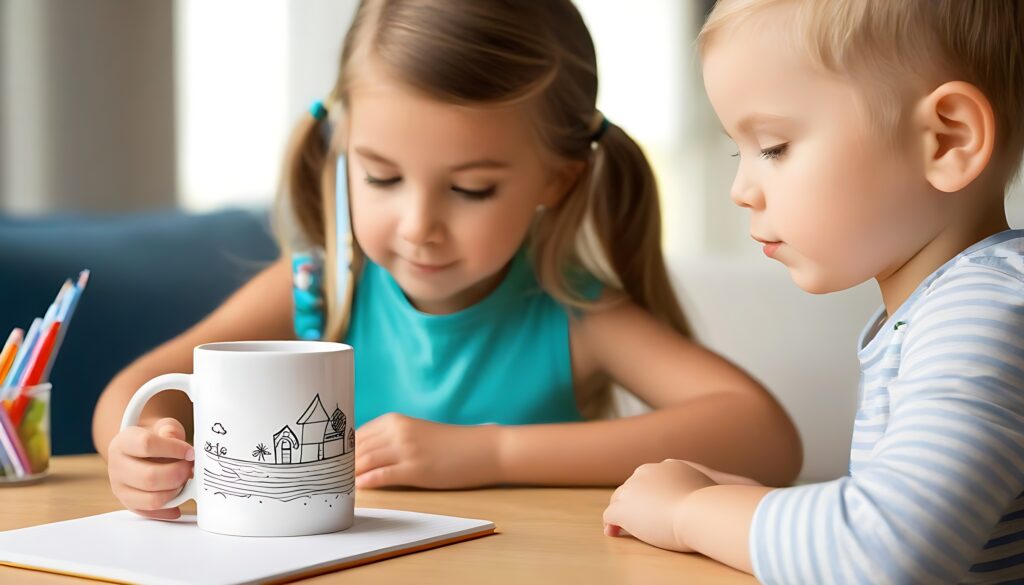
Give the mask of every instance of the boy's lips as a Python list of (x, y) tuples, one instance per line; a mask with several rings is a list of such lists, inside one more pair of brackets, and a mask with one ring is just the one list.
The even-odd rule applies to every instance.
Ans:
[(775, 254), (782, 243), (781, 241), (764, 239), (753, 235), (751, 237), (762, 245), (764, 254), (770, 258), (774, 257)]

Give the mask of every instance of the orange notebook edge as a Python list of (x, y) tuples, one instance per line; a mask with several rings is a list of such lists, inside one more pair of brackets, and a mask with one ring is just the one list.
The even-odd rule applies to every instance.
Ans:
[(492, 535), (497, 533), (496, 528), (492, 527), (480, 531), (410, 547), (376, 555), (352, 561), (343, 561), (339, 563), (325, 566), (267, 581), (267, 585), (274, 585), (292, 582), (297, 580), (347, 569), (419, 552)]
[[(397, 550), (351, 561), (343, 561), (285, 576), (263, 582), (269, 585), (287, 583), (302, 579), (356, 567), (410, 554), (497, 534), (497, 529), (493, 526), (480, 531)], [(50, 568), (19, 564), (13, 562), (0, 560), (0, 566), (6, 566), (15, 568), (82, 578), (100, 582), (129, 585), (133, 585), (132, 582), (116, 580), (83, 573), (77, 573)]]

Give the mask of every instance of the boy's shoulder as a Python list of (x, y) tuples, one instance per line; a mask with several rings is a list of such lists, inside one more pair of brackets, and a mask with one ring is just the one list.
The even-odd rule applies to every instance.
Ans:
[(985, 267), (1002, 273), (1021, 282), (1024, 282), (1024, 230), (1009, 230), (1003, 233), (1007, 235), (1006, 239), (1001, 239), (989, 246), (984, 247), (972, 253), (967, 254), (961, 259), (961, 263), (974, 267)]
[(962, 322), (964, 318), (1000, 320), (1007, 329), (1024, 330), (1024, 230), (1006, 230), (975, 244), (948, 262), (933, 274), (923, 286), (919, 297), (904, 317), (909, 321), (914, 316), (919, 324), (924, 320), (937, 324), (942, 321)]
[[(900, 347), (902, 367), (926, 366), (930, 368), (939, 362), (955, 363), (962, 373), (969, 371), (968, 363), (981, 367), (977, 356), (988, 356), (986, 366), (1003, 373), (1002, 363), (1018, 363), (1020, 359), (1017, 347), (1024, 334), (1024, 230), (1007, 230), (976, 244), (949, 261), (926, 281), (912, 303), (897, 316), (892, 334)], [(936, 363), (937, 355), (946, 356)]]
[(1006, 230), (990, 237), (970, 247), (949, 262), (935, 274), (928, 288), (929, 293), (951, 286), (963, 287), (969, 280), (992, 285), (1001, 282), (1010, 287), (1024, 286), (1024, 230)]

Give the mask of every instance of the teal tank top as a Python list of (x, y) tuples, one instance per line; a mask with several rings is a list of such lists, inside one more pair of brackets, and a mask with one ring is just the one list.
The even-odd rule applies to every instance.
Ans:
[(344, 341), (355, 348), (355, 415), (357, 427), (388, 412), (449, 424), (522, 424), (582, 421), (575, 401), (570, 357), (568, 313), (566, 309), (541, 289), (525, 250), (521, 250), (514, 258), (504, 279), (484, 300), (455, 314), (429, 315), (416, 310), (387, 271), (367, 259), (355, 291), (349, 328)]

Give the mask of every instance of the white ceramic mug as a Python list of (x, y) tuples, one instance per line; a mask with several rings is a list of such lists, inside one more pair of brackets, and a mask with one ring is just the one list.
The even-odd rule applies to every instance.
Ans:
[(193, 402), (195, 459), (193, 476), (166, 508), (175, 507), (192, 498), (197, 502), (199, 527), (214, 533), (248, 536), (295, 536), (334, 532), (351, 527), (354, 513), (354, 471), (353, 348), (339, 343), (312, 341), (255, 341), (202, 344), (194, 349), (194, 374), (165, 374), (143, 384), (128, 404), (120, 428), (136, 425), (146, 402), (158, 392), (174, 389), (184, 391)]

